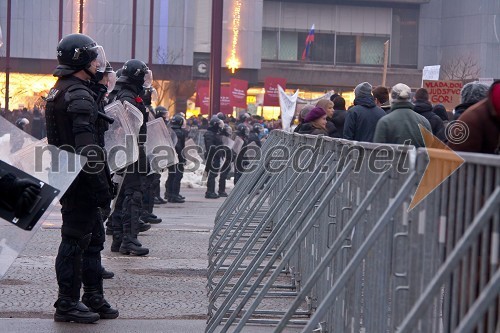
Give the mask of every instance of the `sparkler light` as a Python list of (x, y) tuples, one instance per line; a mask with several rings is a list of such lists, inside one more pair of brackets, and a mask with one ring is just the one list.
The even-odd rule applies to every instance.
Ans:
[(233, 32), (231, 48), (231, 54), (229, 58), (226, 63), (227, 66), (233, 74), (237, 68), (239, 68), (241, 63), (237, 56), (237, 48), (239, 35), (240, 23), (241, 6), (242, 6), (241, 0), (234, 0), (233, 17), (233, 26), (232, 28)]

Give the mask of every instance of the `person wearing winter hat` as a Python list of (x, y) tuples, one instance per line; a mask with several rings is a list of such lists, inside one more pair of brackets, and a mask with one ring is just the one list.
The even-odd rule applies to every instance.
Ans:
[(327, 128), (326, 129), (327, 121), (327, 114), (323, 108), (319, 107), (315, 107), (307, 114), (304, 120), (306, 124), (310, 124), (310, 126), (303, 126), (299, 133), (301, 134), (324, 135), (328, 135)]
[(420, 88), (415, 92), (414, 99), (414, 106), (413, 110), (419, 114), (425, 117), (429, 122), (431, 126), (433, 135), (443, 142), (446, 141), (443, 122), (441, 118), (433, 112), (433, 107), (429, 100), (429, 96), (428, 91), (424, 88)]
[[(293, 131), (298, 133), (301, 130), (302, 126), (306, 125), (304, 121), (305, 116), (314, 108), (314, 106), (310, 104), (307, 104), (300, 110), (298, 118), (299, 122), (298, 126)], [(310, 126), (309, 124), (306, 126)]]
[(328, 136), (333, 137), (336, 131), (336, 128), (332, 120), (334, 111), (334, 105), (332, 101), (328, 99), (321, 99), (316, 103), (316, 107), (320, 107), (326, 112), (327, 116), (326, 131), (327, 129)]
[(402, 83), (398, 83), (391, 89), (391, 112), (378, 121), (376, 128), (373, 142), (382, 143), (412, 145), (416, 147), (425, 147), (425, 143), (422, 135), (420, 131), (419, 125), (424, 126), (431, 134), (432, 130), (429, 121), (424, 117), (413, 110), (413, 105), (411, 102), (411, 89), (406, 85)]
[(473, 152), (489, 154), (500, 154), (500, 80), (494, 82), (487, 93), (487, 97), (467, 109), (458, 119), (464, 123), (468, 129), (468, 136), (463, 138), (463, 140), (453, 140), (448, 142), (448, 146), (454, 150), (458, 151)]
[(460, 92), (461, 98), (461, 103), (455, 107), (453, 120), (457, 120), (463, 112), (471, 106), (482, 100), (487, 97), (488, 93), (488, 87), (482, 83), (476, 82), (471, 82), (464, 85)]
[(375, 100), (372, 94), (372, 86), (367, 82), (363, 82), (354, 89), (355, 96), (354, 105), (347, 113), (344, 125), (344, 131), (343, 136), (345, 139), (352, 140), (369, 142), (373, 142), (373, 137), (377, 123), (386, 113), (381, 108), (376, 105)]

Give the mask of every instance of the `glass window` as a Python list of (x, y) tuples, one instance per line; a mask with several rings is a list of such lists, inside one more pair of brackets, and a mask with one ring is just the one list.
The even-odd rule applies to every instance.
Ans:
[(280, 40), (279, 59), (282, 60), (295, 61), (299, 59), (297, 55), (298, 45), (298, 32), (290, 32), (282, 31), (280, 35)]
[(361, 39), (360, 62), (362, 64), (383, 65), (384, 57), (384, 44), (390, 37), (372, 37), (362, 36)]
[(262, 59), (276, 60), (277, 58), (278, 52), (277, 48), (278, 42), (278, 32), (274, 31), (269, 31), (263, 30), (262, 35)]
[(406, 65), (415, 66), (417, 65), (418, 43), (418, 25), (419, 9), (407, 8), (393, 8), (393, 15), (391, 47), (391, 63), (398, 65)]
[[(311, 46), (308, 59), (311, 61), (333, 63), (334, 59), (335, 36), (334, 34), (320, 33), (315, 33), (315, 39)], [(298, 33), (298, 42), (297, 53), (298, 57), (297, 60), (302, 60), (302, 54), (305, 48), (305, 41), (309, 32), (304, 32), (302, 33)]]
[(356, 37), (354, 36), (337, 35), (336, 60), (337, 63), (344, 63), (351, 64), (356, 63)]

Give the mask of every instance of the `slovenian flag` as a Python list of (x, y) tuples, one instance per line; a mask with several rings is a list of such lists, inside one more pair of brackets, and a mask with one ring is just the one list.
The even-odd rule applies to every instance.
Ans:
[(314, 41), (314, 35), (315, 25), (313, 24), (307, 37), (306, 36), (305, 44), (305, 48), (302, 54), (302, 60), (306, 60), (310, 55), (310, 50), (311, 46)]

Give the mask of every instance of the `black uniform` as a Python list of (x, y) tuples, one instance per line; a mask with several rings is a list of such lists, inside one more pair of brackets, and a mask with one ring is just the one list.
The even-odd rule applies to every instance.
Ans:
[(219, 197), (215, 192), (215, 180), (218, 174), (220, 169), (220, 165), (223, 152), (221, 148), (222, 144), (222, 140), (219, 133), (220, 127), (216, 126), (209, 126), (204, 136), (205, 147), (206, 167), (205, 171), (208, 173), (206, 197), (211, 196)]
[(166, 184), (166, 197), (169, 202), (178, 202), (176, 203), (184, 202), (184, 199), (180, 195), (181, 180), (183, 179), (184, 168), (186, 160), (182, 153), (183, 149), (185, 148), (186, 134), (185, 130), (182, 128), (182, 124), (171, 123), (171, 128), (177, 136), (177, 142), (175, 148), (178, 157), (179, 163), (168, 167), (169, 175)]
[(236, 156), (234, 161), (235, 165), (234, 180), (234, 184), (236, 184), (239, 180), (248, 164), (248, 160), (245, 156), (249, 142), (247, 136), (243, 135), (237, 135), (243, 140), (243, 144), (242, 147), (240, 151)]
[(58, 300), (55, 305), (58, 310), (67, 310), (77, 306), (80, 295), (80, 289), (83, 282), (85, 292), (82, 299), (85, 304), (100, 313), (112, 310), (103, 297), (101, 267), (101, 253), (105, 239), (99, 207), (108, 207), (111, 200), (111, 180), (108, 166), (104, 162), (104, 152), (98, 145), (98, 134), (96, 125), (98, 117), (98, 107), (95, 101), (95, 94), (88, 88), (88, 82), (81, 80), (74, 76), (70, 75), (59, 78), (47, 97), (46, 112), (47, 135), (49, 143), (62, 148), (72, 147), (76, 153), (87, 156), (89, 160), (84, 168), (61, 199), (63, 224), (61, 229), (62, 239), (56, 260), (56, 272), (59, 288)]
[(123, 254), (145, 255), (149, 253), (148, 249), (142, 246), (137, 237), (140, 230), (140, 218), (143, 208), (143, 200), (144, 180), (149, 170), (146, 156), (144, 146), (146, 140), (148, 115), (147, 110), (140, 97), (142, 86), (133, 81), (128, 79), (123, 73), (118, 80), (115, 88), (109, 97), (110, 102), (117, 100), (123, 102), (127, 101), (140, 110), (143, 116), (143, 123), (139, 131), (138, 139), (139, 149), (139, 156), (138, 161), (126, 168), (122, 186), (116, 202), (116, 208), (112, 215), (113, 235), (113, 242), (110, 249), (114, 252), (118, 251)]

